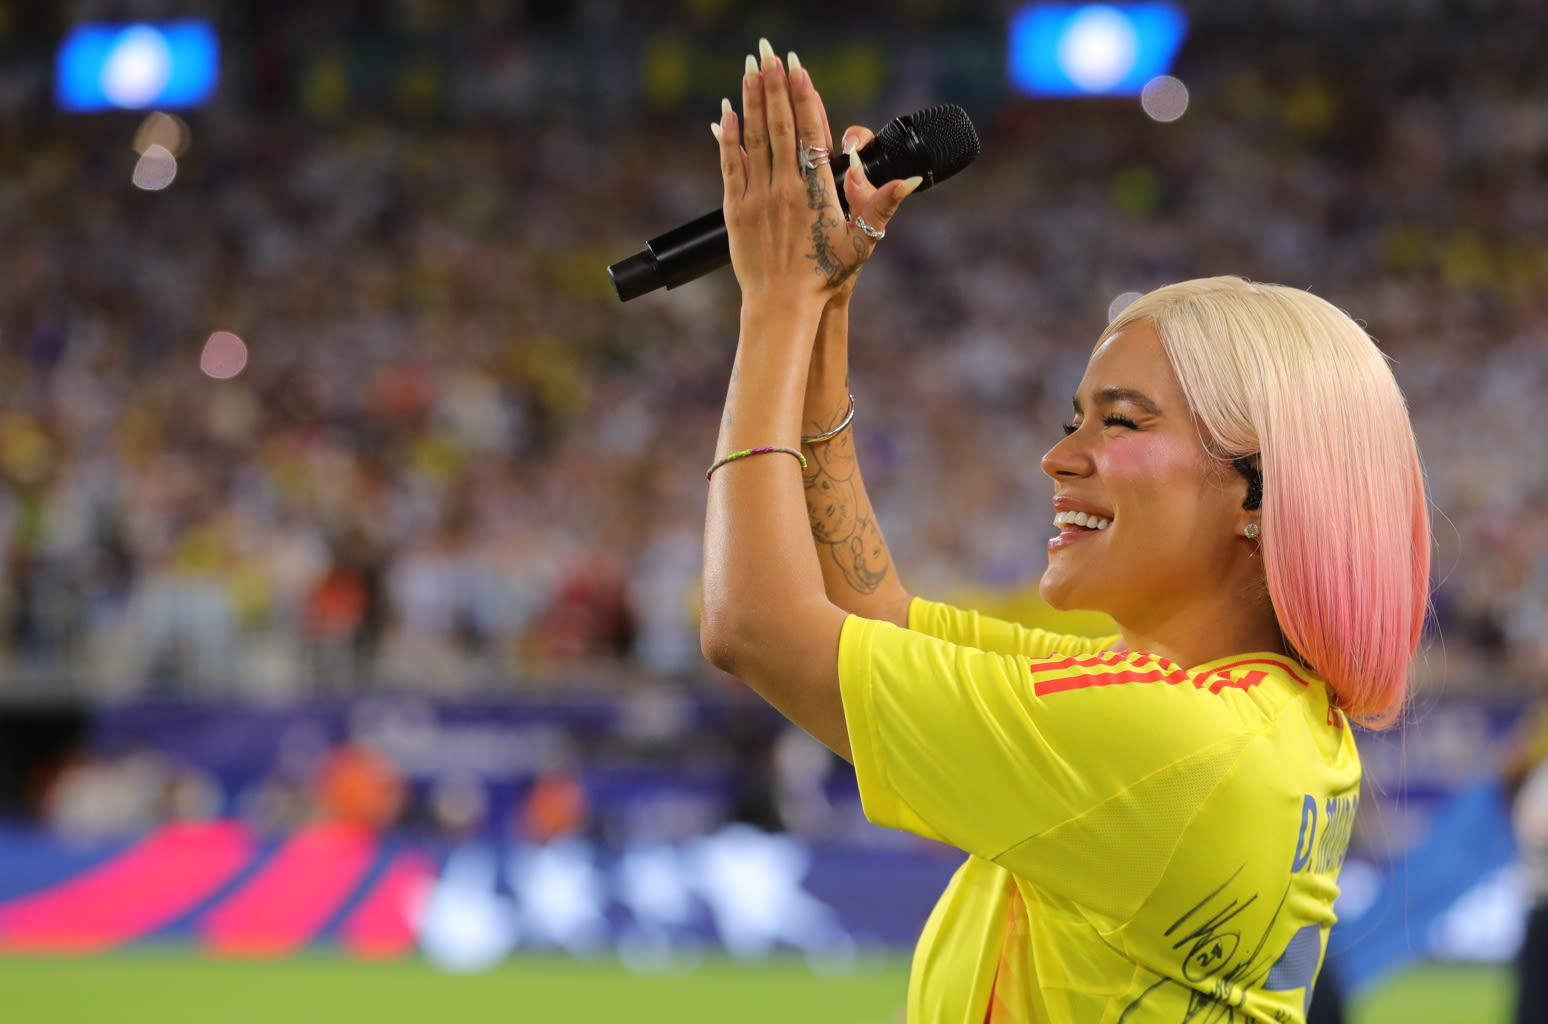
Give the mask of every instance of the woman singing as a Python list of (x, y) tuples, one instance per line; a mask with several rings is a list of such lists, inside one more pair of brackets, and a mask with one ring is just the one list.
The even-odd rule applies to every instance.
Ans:
[(1063, 437), (1041, 459), (1054, 486), (1043, 597), (1054, 607), (1103, 610), (1122, 634), (1097, 641), (1032, 630), (910, 596), (896, 577), (862, 483), (848, 427), (854, 409), (845, 387), (848, 288), (916, 179), (871, 187), (853, 159), (843, 182), (853, 220), (842, 215), (828, 159), (833, 143), (819, 96), (793, 53), (785, 66), (765, 42), (743, 79), (741, 118), (726, 104), (716, 126), (733, 265), (742, 293), (739, 342), (709, 486), (702, 637), (705, 653), (854, 765), (869, 819), (955, 845), (969, 854), (928, 920), (915, 955), (908, 1001), (911, 1022), (1302, 1022), (1324, 951), (1362, 774), (1349, 719), (1381, 728), (1399, 715), (1426, 605), (1430, 540), (1422, 475), (1403, 398), (1377, 347), (1345, 314), (1302, 291), (1221, 277), (1172, 285), (1137, 300), (1096, 340)]

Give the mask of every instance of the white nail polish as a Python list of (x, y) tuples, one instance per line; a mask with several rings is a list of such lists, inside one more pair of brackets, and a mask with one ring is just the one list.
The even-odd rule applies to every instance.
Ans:
[(762, 61), (766, 63), (776, 59), (774, 51), (769, 41), (765, 38), (760, 38), (759, 43), (759, 54), (762, 59)]

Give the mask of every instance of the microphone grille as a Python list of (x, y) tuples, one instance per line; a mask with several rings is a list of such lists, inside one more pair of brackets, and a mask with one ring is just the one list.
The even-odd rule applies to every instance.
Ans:
[(906, 116), (929, 155), (929, 161), (935, 182), (945, 180), (969, 165), (980, 154), (980, 141), (972, 122), (966, 111), (958, 104), (946, 103), (925, 108)]

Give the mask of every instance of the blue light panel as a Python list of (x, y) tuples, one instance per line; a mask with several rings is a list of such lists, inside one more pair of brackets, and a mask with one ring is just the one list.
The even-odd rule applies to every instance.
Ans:
[(1168, 73), (1187, 32), (1187, 19), (1181, 10), (1165, 2), (1129, 4), (1029, 4), (1012, 15), (1009, 24), (1008, 74), (1013, 87), (1023, 95), (1055, 97), (1106, 95), (1137, 95), (1151, 78)]
[(56, 60), (55, 92), (58, 108), (76, 113), (111, 109), (182, 108), (200, 106), (211, 98), (218, 83), (219, 45), (212, 25), (196, 20), (126, 25), (86, 24), (75, 27), (60, 45)]

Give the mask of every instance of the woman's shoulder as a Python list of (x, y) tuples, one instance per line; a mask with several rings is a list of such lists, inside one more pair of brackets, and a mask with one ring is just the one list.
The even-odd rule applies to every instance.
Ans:
[(1185, 668), (1166, 658), (1148, 652), (1112, 649), (1031, 659), (1029, 663), (1031, 696), (1050, 711), (1065, 703), (1090, 704), (1094, 713), (1116, 716), (1111, 720), (1131, 722), (1135, 727), (1178, 728), (1184, 722), (1190, 734), (1242, 733), (1264, 728), (1293, 706), (1302, 706), (1308, 717), (1341, 728), (1342, 716), (1328, 710), (1326, 684), (1315, 674), (1285, 656), (1263, 652), (1250, 652)]
[(911, 630), (994, 653), (1017, 654), (1037, 658), (1053, 656), (1088, 655), (1112, 649), (1121, 639), (1111, 629), (1111, 620), (1104, 616), (1080, 623), (1080, 632), (1059, 627), (1071, 624), (1066, 621), (1046, 622), (1024, 615), (997, 615), (976, 607), (967, 607), (915, 597), (910, 604), (908, 625)]
[(1234, 655), (1186, 668), (1164, 657), (1149, 652), (1125, 650), (1119, 637), (1095, 639), (1070, 638), (1070, 649), (1034, 659), (1031, 666), (1037, 690), (1044, 692), (1100, 686), (1140, 684), (1161, 684), (1219, 695), (1231, 690), (1249, 691), (1266, 684), (1286, 685), (1304, 690), (1324, 685), (1318, 676), (1287, 657), (1269, 652), (1253, 652)]

